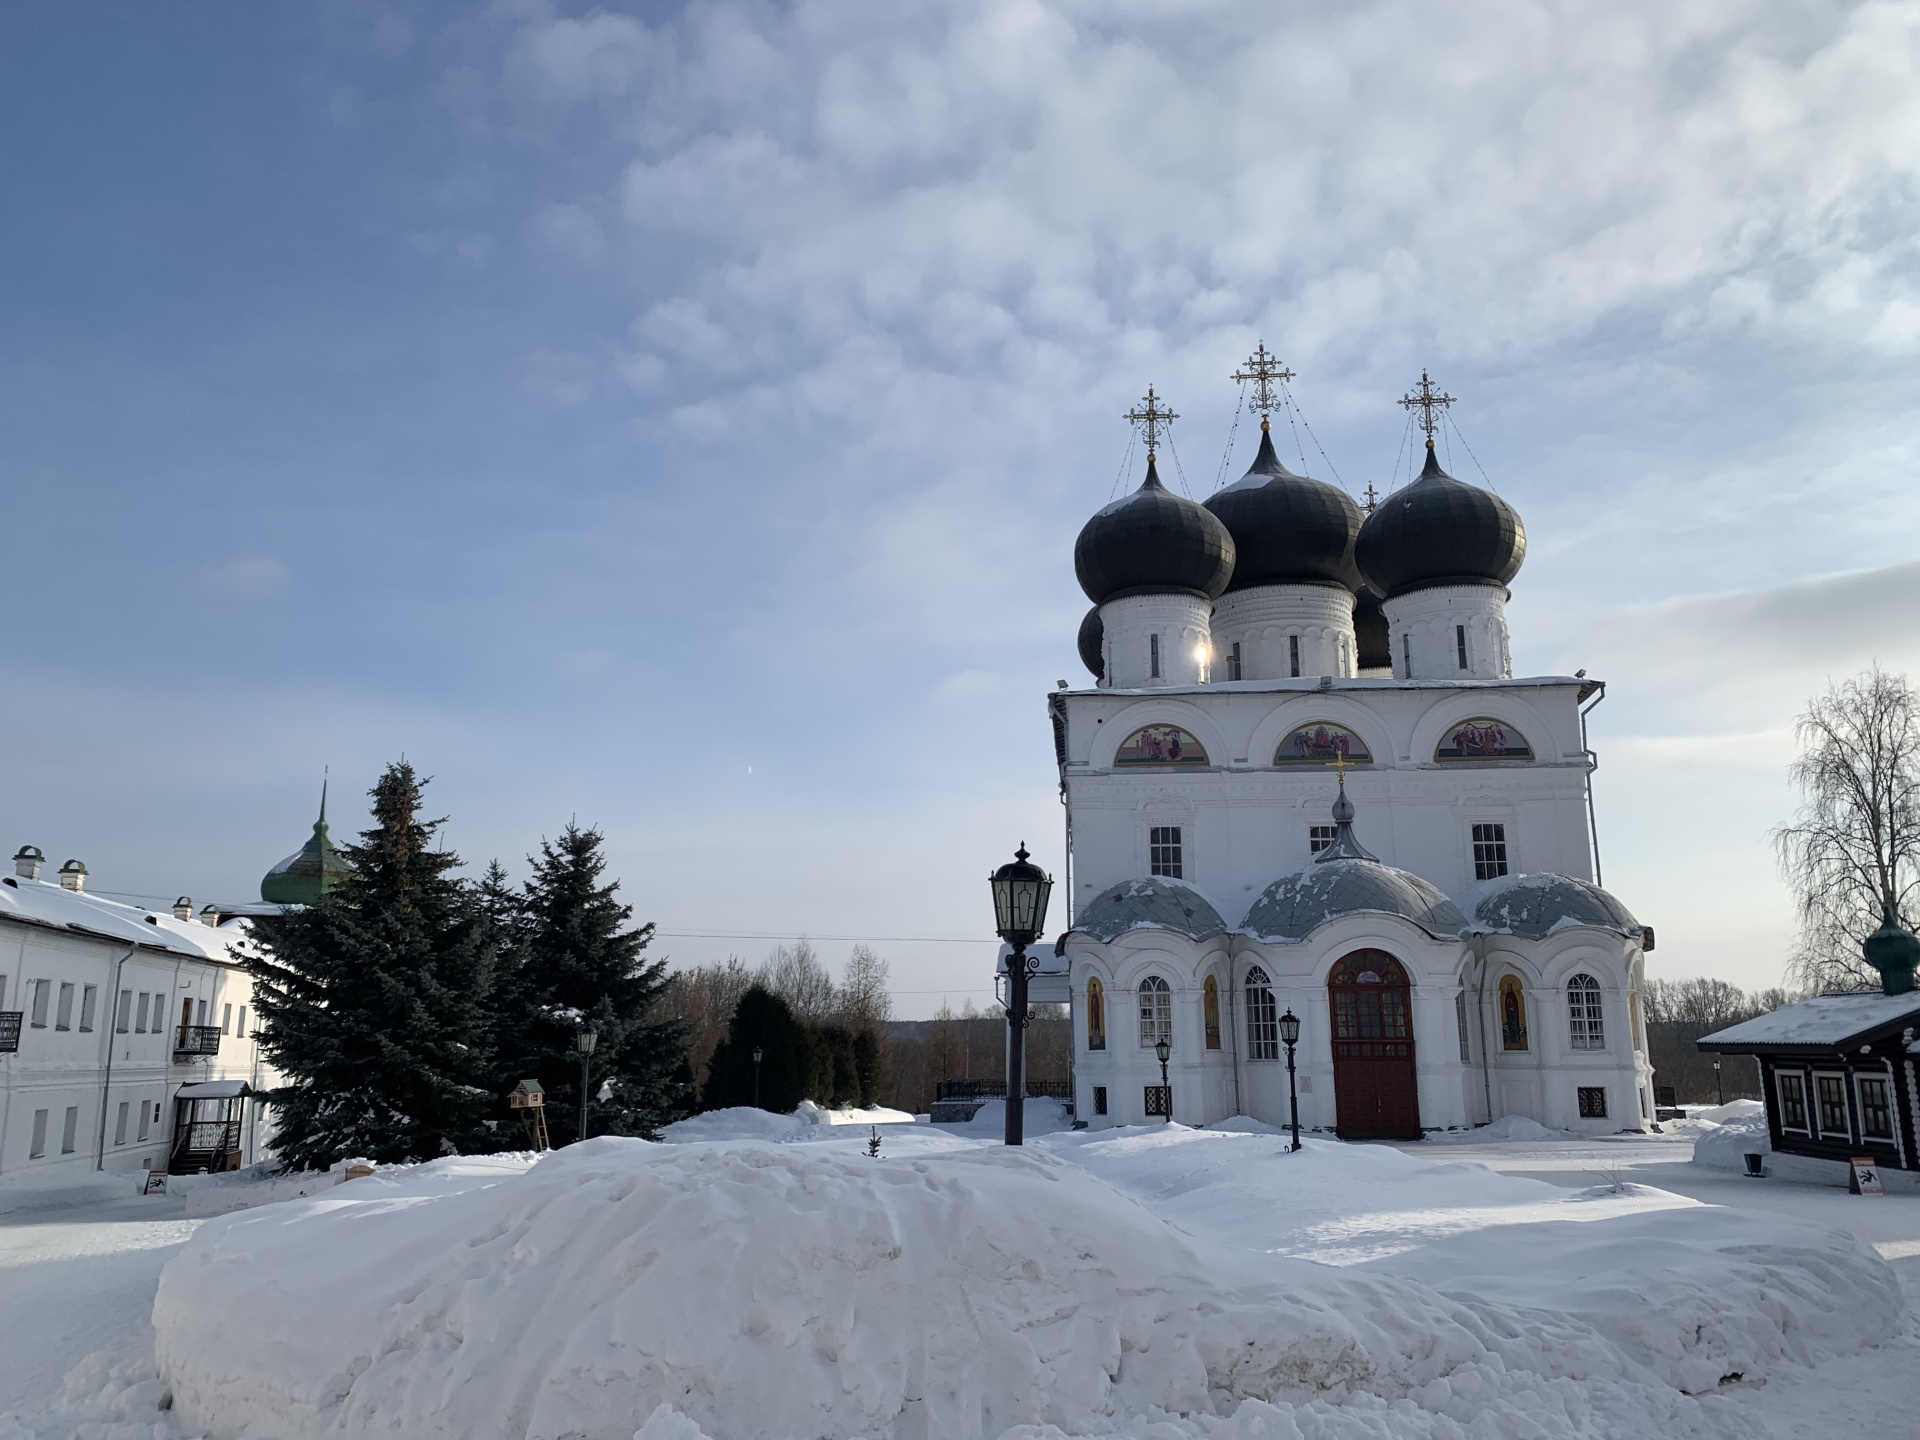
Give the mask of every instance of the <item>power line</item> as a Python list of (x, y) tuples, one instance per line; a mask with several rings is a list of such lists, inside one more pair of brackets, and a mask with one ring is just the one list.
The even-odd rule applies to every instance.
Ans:
[(997, 938), (874, 936), (861, 936), (806, 933), (686, 931), (656, 929), (655, 934), (663, 938), (707, 938), (753, 940), (820, 940), (865, 943), (944, 943), (983, 944), (998, 943)]

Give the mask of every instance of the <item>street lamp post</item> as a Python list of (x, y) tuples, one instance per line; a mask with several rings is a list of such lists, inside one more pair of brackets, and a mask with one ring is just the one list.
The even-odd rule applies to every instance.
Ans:
[(1715, 1054), (1712, 1063), (1715, 1074), (1717, 1103), (1724, 1105), (1724, 1093), (1721, 1070), (1721, 1058)]
[(1289, 1087), (1290, 1125), (1292, 1136), (1290, 1151), (1297, 1152), (1301, 1147), (1297, 1099), (1295, 1063), (1295, 1048), (1300, 1032), (1300, 1021), (1289, 1008), (1278, 1020), (1279, 1035), (1285, 1046)]
[(597, 1032), (582, 1026), (575, 1034), (575, 1048), (580, 1058), (582, 1076), (581, 1080), (580, 1103), (579, 1140), (586, 1140), (588, 1131), (590, 1092), (589, 1086), (590, 1074), (590, 1062), (597, 1043)]
[(1025, 1034), (1028, 1023), (1029, 980), (1039, 967), (1038, 957), (1028, 957), (1026, 949), (1042, 936), (1052, 881), (1040, 868), (1029, 863), (1029, 855), (1022, 842), (1013, 861), (999, 867), (990, 877), (998, 935), (1011, 950), (1007, 964), (1008, 983), (1005, 1006), (1011, 1033), (1007, 1053), (1005, 1145), (1022, 1146), (1024, 1134)]
[(760, 1108), (761, 1085), (760, 1087), (761, 1065), (764, 1055), (764, 1051), (762, 1047), (756, 1046), (751, 1053), (754, 1064), (754, 1108)]
[(1162, 1092), (1164, 1107), (1163, 1123), (1170, 1123), (1172, 1107), (1171, 1091), (1168, 1075), (1168, 1065), (1171, 1049), (1169, 1040), (1164, 1035), (1156, 1042), (1155, 1051), (1160, 1067), (1162, 1078)]

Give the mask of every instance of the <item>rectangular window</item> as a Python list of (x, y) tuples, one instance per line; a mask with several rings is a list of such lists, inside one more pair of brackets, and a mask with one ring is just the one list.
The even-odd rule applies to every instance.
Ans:
[(1250, 1060), (1273, 1060), (1279, 1057), (1278, 1008), (1270, 985), (1263, 982), (1264, 970), (1249, 978), (1245, 988), (1247, 1012), (1248, 1055)]
[(46, 1028), (49, 1016), (49, 1004), (51, 989), (51, 981), (44, 979), (37, 979), (32, 982), (30, 1024), (34, 1028)]
[(243, 1005), (239, 1007), (238, 1022), (236, 1034), (244, 1038), (249, 1034), (247, 1027), (247, 1006)]
[(1847, 1111), (1844, 1078), (1838, 1075), (1818, 1075), (1814, 1077), (1819, 1129), (1822, 1134), (1845, 1138), (1850, 1136), (1851, 1128)]
[(79, 1106), (66, 1107), (63, 1123), (61, 1154), (74, 1154), (76, 1149), (79, 1117)]
[(190, 1021), (184, 1012), (182, 1021), (183, 1027), (189, 1023), (197, 1024), (203, 1026), (207, 1025), (209, 1017), (209, 1001), (201, 999), (197, 1001), (197, 1015)]
[(1229, 679), (1236, 681), (1243, 679), (1243, 671), (1241, 646), (1239, 642), (1234, 642), (1230, 647), (1228, 658)]
[(1309, 840), (1310, 854), (1317, 854), (1331, 846), (1336, 838), (1337, 827), (1329, 824), (1315, 824), (1309, 826)]
[(1161, 673), (1160, 652), (1160, 638), (1157, 634), (1149, 635), (1150, 646), (1150, 678), (1159, 678)]
[(1410, 636), (1403, 631), (1403, 661), (1404, 673), (1403, 678), (1412, 679), (1412, 670), (1410, 652)]
[(49, 1110), (41, 1109), (34, 1112), (29, 1158), (40, 1158), (45, 1157), (49, 1116)]
[(1466, 995), (1463, 991), (1456, 995), (1456, 1023), (1461, 1064), (1471, 1064)]
[(1469, 669), (1465, 629), (1463, 625), (1456, 625), (1456, 634), (1457, 662), (1459, 670), (1464, 671)]
[(79, 1028), (80, 1032), (91, 1032), (94, 1028), (95, 1013), (97, 1005), (98, 986), (88, 985), (83, 988)]
[(59, 989), (54, 1029), (66, 1032), (72, 1028), (74, 995), (76, 987), (72, 982), (61, 982)]
[(230, 1003), (223, 1006), (221, 1029), (223, 1035), (232, 1034), (233, 1007)]
[(150, 996), (148, 992), (140, 992), (138, 996), (138, 1002), (135, 1033), (146, 1033), (148, 1029)]
[(117, 1106), (114, 1141), (115, 1146), (125, 1145), (127, 1138), (128, 1125), (130, 1116), (130, 1102), (123, 1101)]
[(121, 990), (119, 997), (115, 1023), (116, 1033), (128, 1034), (132, 1012), (132, 990)]
[(1171, 1086), (1148, 1085), (1144, 1087), (1144, 1113), (1149, 1118), (1170, 1117), (1171, 1099)]
[(1474, 824), (1471, 828), (1475, 881), (1484, 881), (1506, 875), (1508, 871), (1507, 844), (1503, 824)]
[(5, 1003), (8, 977), (4, 974), (0, 974), (0, 1010), (5, 1010)]
[(1289, 635), (1290, 675), (1295, 678), (1301, 676), (1301, 664), (1299, 635)]
[(1149, 827), (1149, 867), (1151, 875), (1183, 878), (1182, 832), (1180, 827)]
[(1893, 1136), (1888, 1085), (1886, 1079), (1861, 1077), (1858, 1082), (1861, 1120), (1861, 1133), (1863, 1138), (1891, 1140)]
[(148, 1138), (150, 1126), (149, 1113), (149, 1108), (146, 1102), (140, 1102), (137, 1130), (137, 1140), (143, 1142)]
[(1583, 1087), (1577, 1087), (1578, 1112), (1581, 1119), (1602, 1119), (1608, 1116), (1605, 1087)]
[(1092, 1091), (1093, 1099), (1093, 1113), (1097, 1116), (1103, 1116), (1108, 1115), (1107, 1086), (1095, 1086)]

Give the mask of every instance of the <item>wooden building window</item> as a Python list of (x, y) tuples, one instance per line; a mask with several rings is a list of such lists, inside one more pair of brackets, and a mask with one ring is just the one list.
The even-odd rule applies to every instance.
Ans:
[(1862, 1138), (1893, 1140), (1893, 1133), (1888, 1083), (1884, 1078), (1860, 1077), (1858, 1081)]
[(1776, 1090), (1779, 1099), (1780, 1121), (1783, 1129), (1809, 1134), (1807, 1100), (1805, 1077), (1799, 1073), (1782, 1071), (1775, 1074)]
[(1844, 1075), (1821, 1074), (1814, 1077), (1818, 1124), (1821, 1134), (1847, 1138), (1852, 1134), (1846, 1100)]

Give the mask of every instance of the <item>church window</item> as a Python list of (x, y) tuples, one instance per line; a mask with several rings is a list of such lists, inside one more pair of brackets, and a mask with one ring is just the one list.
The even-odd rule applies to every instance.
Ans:
[(1456, 1025), (1461, 1064), (1471, 1064), (1471, 1059), (1466, 998), (1464, 990), (1455, 996)]
[(1605, 1087), (1577, 1087), (1578, 1112), (1581, 1119), (1606, 1119), (1608, 1113)]
[(1862, 1137), (1889, 1140), (1893, 1138), (1887, 1081), (1882, 1078), (1862, 1077), (1858, 1080)]
[(1476, 881), (1485, 881), (1508, 874), (1507, 843), (1503, 824), (1485, 823), (1471, 826), (1471, 836), (1475, 877)]
[(1101, 1051), (1106, 1049), (1105, 1006), (1103, 984), (1097, 977), (1089, 977), (1086, 988), (1086, 1003), (1087, 1047), (1089, 1051)]
[(1837, 1075), (1816, 1075), (1814, 1079), (1819, 1128), (1822, 1134), (1847, 1138), (1850, 1134), (1843, 1076)]
[(1155, 1046), (1163, 1039), (1171, 1040), (1171, 992), (1166, 980), (1157, 976), (1148, 976), (1141, 983), (1139, 991), (1140, 1046), (1149, 1048)]
[(1241, 646), (1239, 642), (1233, 642), (1229, 648), (1228, 663), (1229, 679), (1235, 681), (1243, 679), (1243, 671)]
[(1108, 1114), (1107, 1086), (1096, 1086), (1092, 1089), (1093, 1103), (1093, 1113), (1097, 1116), (1104, 1116)]
[(1509, 974), (1500, 979), (1499, 990), (1502, 1048), (1507, 1051), (1524, 1051), (1528, 1049), (1526, 1006), (1522, 984), (1517, 976)]
[(1337, 834), (1337, 826), (1329, 824), (1314, 824), (1309, 827), (1309, 838), (1310, 854), (1316, 854), (1328, 848), (1333, 844)]
[(1210, 975), (1205, 978), (1203, 985), (1203, 1012), (1205, 1048), (1209, 1050), (1219, 1050), (1222, 1046), (1218, 982), (1214, 976)]
[(1151, 875), (1183, 878), (1183, 848), (1181, 827), (1172, 826), (1157, 826), (1149, 828), (1149, 870)]
[(1600, 986), (1591, 975), (1581, 974), (1573, 977), (1568, 984), (1570, 1036), (1571, 1048), (1578, 1050), (1602, 1050), (1606, 1048)]
[(1466, 637), (1466, 631), (1464, 625), (1456, 625), (1456, 643), (1458, 668), (1464, 672), (1469, 668)]
[(1157, 634), (1149, 635), (1150, 646), (1150, 677), (1158, 679), (1161, 675), (1160, 654), (1160, 638)]
[(1296, 634), (1289, 636), (1290, 676), (1296, 678), (1301, 675), (1300, 637)]
[(1256, 965), (1249, 970), (1245, 982), (1249, 1059), (1272, 1060), (1279, 1056), (1277, 1008), (1269, 977), (1263, 969)]
[(1805, 1133), (1809, 1128), (1804, 1074), (1789, 1072), (1777, 1072), (1775, 1078), (1780, 1105), (1781, 1128)]

